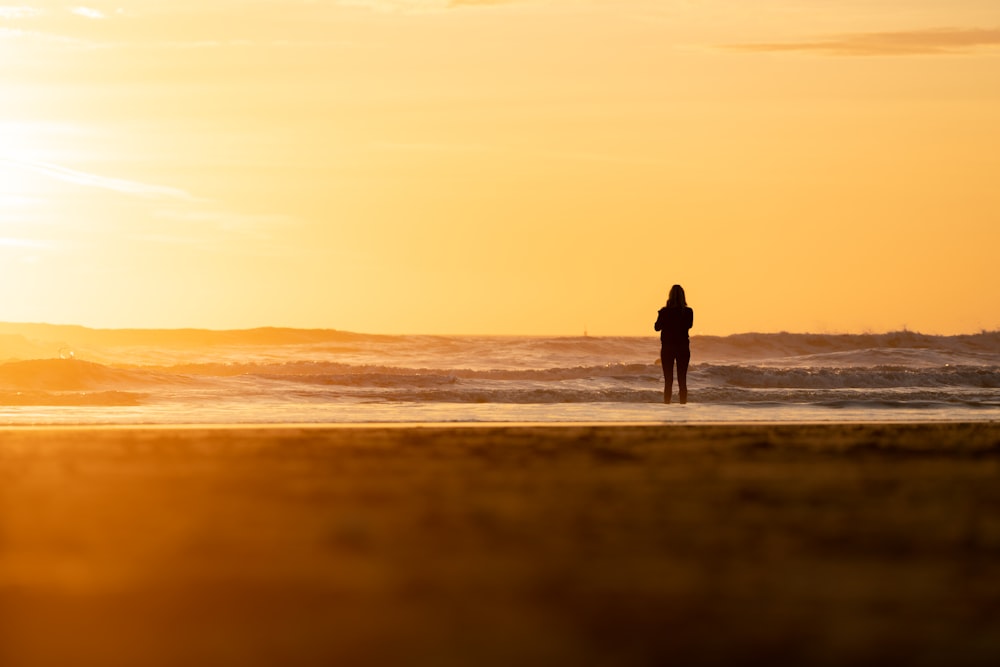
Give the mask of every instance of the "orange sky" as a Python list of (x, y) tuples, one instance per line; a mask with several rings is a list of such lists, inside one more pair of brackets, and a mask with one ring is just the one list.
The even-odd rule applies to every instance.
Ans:
[(929, 333), (959, 333), (1000, 328), (1000, 275), (994, 259), (1000, 240), (1000, 7), (994, 0), (765, 0), (329, 1), (147, 0), (115, 3), (30, 2), (0, 7), (0, 320), (80, 323), (97, 327), (326, 327), (381, 333), (647, 334), (671, 284), (682, 283), (696, 312), (695, 334), (771, 331), (846, 332), (908, 328)]

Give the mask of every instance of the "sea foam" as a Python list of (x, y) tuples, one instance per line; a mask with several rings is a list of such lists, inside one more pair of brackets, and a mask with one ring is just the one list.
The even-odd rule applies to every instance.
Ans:
[[(0, 351), (9, 355), (0, 370), (0, 418), (9, 423), (48, 421), (256, 421), (411, 421), (470, 418), (468, 406), (477, 406), (473, 420), (505, 421), (518, 414), (542, 412), (545, 420), (577, 419), (585, 405), (601, 418), (657, 419), (665, 415), (662, 404), (663, 380), (656, 337), (536, 337), (380, 336), (321, 330), (270, 329), (224, 332), (197, 331), (107, 331), (38, 325), (17, 333), (0, 324)], [(961, 336), (931, 336), (910, 332), (881, 334), (742, 334), (724, 337), (693, 336), (689, 382), (691, 403), (714, 409), (715, 421), (751, 409), (837, 410), (868, 411), (876, 418), (890, 411), (959, 418), (990, 419), (1000, 417), (1000, 332)], [(27, 405), (51, 410), (26, 410)]]

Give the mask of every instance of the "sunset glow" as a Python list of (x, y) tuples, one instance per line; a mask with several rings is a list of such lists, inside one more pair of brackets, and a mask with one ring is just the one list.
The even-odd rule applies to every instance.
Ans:
[(738, 0), (348, 0), (323, 2), (147, 0), (140, 2), (31, 2), (0, 7), (0, 321), (71, 323), (95, 327), (311, 327), (389, 333), (652, 335), (651, 326), (671, 284), (682, 283), (696, 312), (694, 334), (776, 331), (864, 332), (902, 329), (948, 334), (1000, 328), (996, 250), (1000, 244), (1000, 6), (995, 0), (746, 2)]

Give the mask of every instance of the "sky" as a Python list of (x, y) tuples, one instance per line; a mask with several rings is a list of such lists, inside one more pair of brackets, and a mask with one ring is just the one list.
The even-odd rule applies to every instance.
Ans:
[(911, 330), (942, 335), (1000, 329), (1000, 268), (1000, 4), (993, 0), (226, 0), (94, 0), (84, 5), (50, 1), (0, 5), (0, 321), (148, 328), (290, 326), (401, 334), (648, 335), (672, 283), (683, 284), (695, 313), (694, 334), (788, 331), (826, 333)]

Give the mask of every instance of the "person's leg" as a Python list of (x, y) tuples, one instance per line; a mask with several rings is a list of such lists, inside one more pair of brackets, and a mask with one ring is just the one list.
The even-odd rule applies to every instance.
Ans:
[(686, 377), (690, 359), (690, 350), (683, 350), (678, 353), (677, 358), (677, 370), (679, 389), (679, 399), (681, 404), (687, 403), (687, 388)]
[(666, 348), (661, 348), (661, 363), (664, 376), (664, 403), (667, 404), (671, 403), (675, 355), (673, 351)]

